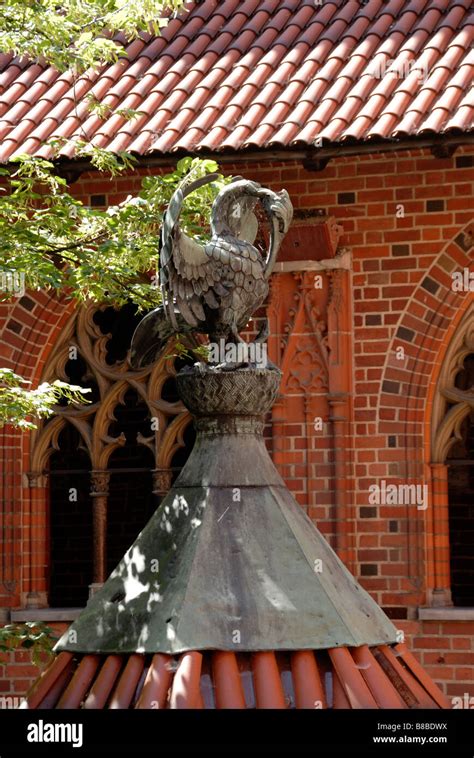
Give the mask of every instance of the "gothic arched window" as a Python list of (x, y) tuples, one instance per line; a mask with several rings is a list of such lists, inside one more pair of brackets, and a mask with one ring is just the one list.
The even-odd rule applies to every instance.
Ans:
[(90, 403), (84, 406), (63, 406), (34, 433), (32, 463), (32, 471), (46, 475), (49, 506), (49, 605), (55, 607), (81, 606), (86, 603), (90, 589), (103, 583), (150, 517), (186, 460), (195, 438), (190, 416), (177, 397), (175, 383), (176, 370), (181, 361), (171, 357), (172, 347), (154, 366), (132, 371), (128, 362), (128, 353), (132, 334), (140, 318), (131, 304), (117, 310), (107, 306), (91, 306), (79, 309), (53, 351), (43, 379), (49, 382), (57, 378), (91, 388)]
[[(474, 606), (474, 407), (471, 408), (457, 428), (454, 442), (447, 457), (448, 473), (450, 552), (451, 588), (453, 604), (457, 606)], [(470, 354), (464, 360), (462, 369), (456, 374), (455, 387), (462, 393), (474, 393), (474, 354)], [(463, 399), (459, 396), (458, 402)]]
[(437, 384), (437, 390), (433, 405), (432, 442), (432, 465), (437, 471), (436, 496), (434, 522), (438, 531), (435, 535), (435, 545), (449, 545), (446, 550), (438, 547), (438, 564), (435, 568), (439, 577), (447, 576), (450, 586), (450, 598), (456, 607), (474, 607), (474, 304), (466, 313), (451, 342), (445, 356)]

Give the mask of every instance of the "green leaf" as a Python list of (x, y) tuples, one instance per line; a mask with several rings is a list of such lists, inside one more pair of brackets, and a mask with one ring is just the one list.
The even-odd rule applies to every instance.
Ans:
[[(132, 300), (140, 311), (151, 309), (160, 303), (161, 293), (149, 280), (157, 268), (161, 219), (171, 196), (180, 184), (216, 171), (216, 161), (187, 157), (180, 160), (175, 170), (164, 175), (144, 177), (139, 195), (107, 209), (89, 208), (70, 195), (64, 178), (56, 176), (53, 163), (24, 155), (18, 158), (7, 177), (7, 193), (0, 198), (0, 301), (19, 297), (12, 284), (17, 280), (27, 290), (53, 290), (81, 302), (92, 300), (118, 306)], [(59, 380), (33, 388), (11, 370), (0, 368), (0, 426), (9, 423), (21, 429), (34, 429), (37, 421), (54, 413), (57, 402), (86, 403), (88, 390)], [(231, 179), (220, 176), (218, 180), (200, 188), (187, 197), (182, 210), (181, 225), (186, 234), (202, 242), (209, 233), (209, 218), (213, 202), (218, 192)], [(135, 159), (125, 152), (116, 156), (82, 142), (76, 144), (107, 177), (129, 169)]]

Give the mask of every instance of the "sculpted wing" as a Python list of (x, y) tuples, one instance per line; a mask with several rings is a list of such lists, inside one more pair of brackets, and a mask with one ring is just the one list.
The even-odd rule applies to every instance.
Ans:
[(263, 262), (255, 248), (248, 242), (232, 238), (231, 242), (220, 236), (215, 236), (203, 247), (176, 228), (174, 234), (172, 253), (166, 266), (165, 274), (167, 294), (170, 301), (175, 300), (177, 307), (189, 325), (196, 327), (206, 320), (204, 306), (212, 309), (241, 307), (246, 301), (253, 302), (256, 296), (264, 295), (266, 291)]
[[(179, 188), (172, 196), (163, 220), (160, 256), (160, 279), (163, 295), (164, 310), (173, 326), (178, 332), (174, 304), (190, 327), (207, 331), (214, 328), (234, 330), (243, 327), (257, 307), (263, 302), (268, 290), (268, 280), (281, 239), (286, 229), (286, 211), (292, 208), (288, 196), (283, 192), (278, 194), (262, 188), (257, 183), (240, 179), (227, 185), (219, 194), (213, 205), (211, 216), (212, 239), (204, 245), (186, 236), (179, 227), (179, 218), (184, 198), (198, 187), (212, 180), (213, 176), (209, 175)], [(266, 212), (272, 222), (271, 244), (267, 256), (261, 256), (253, 244), (259, 226), (253, 210), (259, 198), (262, 202)]]
[[(133, 337), (130, 355), (131, 365), (138, 368), (160, 356), (169, 336), (178, 333), (204, 332), (216, 338), (231, 335), (236, 340), (240, 340), (239, 331), (245, 327), (255, 311), (263, 303), (268, 291), (268, 282), (281, 241), (288, 228), (292, 212), (291, 202), (285, 190), (278, 193), (261, 187), (258, 183), (237, 177), (222, 189), (213, 204), (210, 222), (212, 236), (209, 242), (203, 244), (186, 236), (178, 225), (184, 198), (196, 189), (218, 178), (219, 174), (210, 174), (194, 181), (184, 181), (173, 194), (163, 218), (159, 262), (163, 304), (140, 322)], [(258, 221), (253, 211), (257, 201), (261, 202), (270, 223), (270, 245), (266, 254), (260, 254), (253, 244), (258, 230)], [(264, 339), (262, 329), (256, 340)]]

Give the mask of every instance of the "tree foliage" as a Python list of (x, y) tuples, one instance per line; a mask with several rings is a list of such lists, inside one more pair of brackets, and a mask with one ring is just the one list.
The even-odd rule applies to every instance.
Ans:
[[(122, 203), (103, 210), (86, 206), (70, 194), (65, 179), (55, 174), (53, 162), (24, 155), (14, 159), (14, 169), (4, 173), (7, 183), (6, 192), (0, 198), (0, 266), (3, 271), (21, 273), (27, 289), (52, 289), (79, 300), (92, 299), (121, 306), (130, 300), (142, 309), (156, 306), (160, 298), (156, 273), (158, 262), (160, 228), (163, 212), (174, 190), (182, 183), (219, 170), (216, 162), (189, 157), (179, 161), (175, 170), (164, 175), (143, 178), (141, 190), (136, 197), (130, 196)], [(184, 228), (191, 236), (202, 237), (214, 198), (227, 179), (221, 178), (198, 189), (186, 199), (182, 220)], [(99, 170), (111, 176), (134, 166), (131, 156), (103, 156), (102, 152), (91, 157)], [(5, 287), (0, 298), (7, 299), (15, 295)]]
[[(54, 164), (42, 159), (22, 156), (15, 159), (13, 169), (3, 171), (6, 182), (5, 192), (0, 198), (0, 285), (0, 300), (10, 300), (17, 295), (10, 283), (20, 278), (27, 290), (55, 290), (58, 294), (81, 301), (92, 300), (119, 306), (131, 301), (142, 311), (155, 306), (161, 301), (158, 281), (159, 233), (163, 212), (172, 194), (179, 185), (219, 169), (214, 161), (188, 157), (179, 161), (175, 170), (164, 175), (143, 178), (141, 192), (135, 197), (130, 196), (122, 203), (103, 210), (87, 207), (71, 195), (64, 179), (55, 173)], [(31, 428), (36, 425), (30, 418), (50, 415), (61, 398), (77, 403), (85, 400), (81, 388), (59, 381), (30, 390), (21, 385), (29, 383), (7, 369), (0, 369), (0, 425), (10, 423), (21, 428)], [(187, 196), (182, 215), (182, 227), (191, 236), (201, 240), (205, 235), (212, 204), (218, 192), (229, 179), (219, 175), (218, 179)], [(133, 161), (127, 156), (106, 156), (105, 165), (100, 154), (93, 157), (99, 170), (114, 175), (131, 167)]]
[(81, 403), (88, 402), (84, 395), (92, 390), (56, 380), (52, 383), (42, 383), (36, 390), (29, 390), (21, 385), (31, 384), (9, 369), (0, 368), (0, 426), (9, 423), (19, 428), (30, 429), (35, 427), (35, 423), (27, 419), (31, 416), (35, 418), (47, 417), (53, 412), (56, 405), (63, 399), (72, 403)]
[[(0, 301), (17, 297), (19, 281), (25, 290), (53, 290), (63, 297), (83, 301), (92, 300), (119, 306), (131, 301), (142, 311), (160, 303), (157, 272), (160, 228), (163, 212), (173, 192), (180, 184), (218, 170), (216, 162), (188, 157), (178, 162), (175, 170), (164, 175), (144, 177), (139, 194), (107, 209), (87, 207), (75, 197), (53, 161), (21, 154), (0, 170)], [(0, 51), (21, 55), (70, 73), (74, 82), (79, 75), (92, 76), (95, 69), (126, 54), (122, 42), (144, 34), (157, 34), (173, 13), (184, 8), (184, 0), (66, 0), (59, 4), (54, 0), (8, 0), (3, 2), (0, 17)], [(35, 424), (29, 419), (50, 414), (61, 398), (77, 403), (86, 401), (80, 388), (59, 382), (29, 389), (26, 381), (7, 368), (0, 371), (0, 424), (9, 422), (25, 429)], [(204, 237), (213, 200), (227, 180), (221, 174), (217, 180), (197, 190), (186, 199), (181, 224), (190, 236)], [(88, 160), (91, 166), (109, 178), (134, 169), (135, 159), (127, 153), (112, 154), (77, 137), (73, 144), (75, 157)], [(65, 141), (53, 140), (49, 144), (58, 154)], [(89, 108), (101, 114), (102, 104), (91, 101)]]
[(75, 74), (115, 61), (125, 54), (122, 46), (113, 38), (118, 32), (129, 41), (146, 31), (156, 34), (167, 24), (169, 14), (183, 9), (184, 0), (62, 0), (60, 4), (55, 0), (3, 0), (0, 17), (0, 50), (53, 65), (61, 71), (71, 69)]
[(52, 654), (52, 650), (57, 638), (54, 634), (53, 630), (42, 622), (27, 622), (19, 624), (9, 624), (0, 628), (0, 652), (7, 653), (19, 648), (30, 650), (33, 663), (39, 666), (50, 658)]

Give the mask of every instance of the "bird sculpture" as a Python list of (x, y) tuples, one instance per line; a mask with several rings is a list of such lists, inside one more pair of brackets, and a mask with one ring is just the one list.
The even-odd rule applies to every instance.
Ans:
[[(180, 228), (179, 220), (184, 198), (199, 187), (216, 179), (218, 174), (209, 174), (204, 177), (180, 186), (172, 196), (162, 222), (159, 267), (159, 278), (163, 301), (161, 305), (146, 315), (138, 325), (132, 338), (130, 354), (130, 362), (133, 368), (141, 368), (160, 358), (168, 340), (173, 334), (208, 335), (211, 343), (244, 343), (239, 332), (245, 328), (254, 312), (263, 304), (268, 293), (269, 281), (281, 242), (289, 227), (292, 217), (292, 205), (287, 191), (274, 192), (255, 182), (238, 177), (221, 190), (213, 203), (210, 220), (211, 238), (204, 244), (186, 235)], [(253, 211), (260, 201), (270, 225), (270, 237), (267, 253), (262, 253), (254, 244), (258, 230), (258, 220)], [(254, 342), (265, 340), (269, 332), (266, 322)]]

